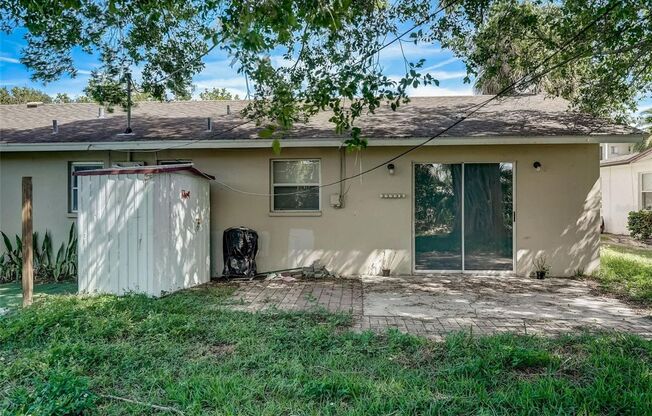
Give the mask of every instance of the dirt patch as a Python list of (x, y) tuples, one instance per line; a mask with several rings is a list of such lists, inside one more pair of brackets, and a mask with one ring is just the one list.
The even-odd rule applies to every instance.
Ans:
[(221, 344), (211, 345), (208, 350), (212, 355), (216, 356), (220, 356), (229, 355), (235, 352), (236, 346), (235, 344), (231, 344), (225, 343), (226, 344)]
[(236, 344), (227, 343), (204, 344), (198, 347), (192, 355), (195, 356), (195, 359), (217, 358), (221, 358), (226, 357), (235, 353), (236, 349)]
[(635, 248), (650, 250), (652, 251), (652, 244), (650, 244), (650, 241), (642, 241), (636, 240), (629, 236), (610, 234), (603, 234), (601, 237), (602, 241), (621, 246)]

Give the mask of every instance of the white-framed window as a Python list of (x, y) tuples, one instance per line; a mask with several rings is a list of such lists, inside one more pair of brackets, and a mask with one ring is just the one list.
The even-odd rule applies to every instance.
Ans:
[(652, 209), (652, 173), (642, 173), (640, 177), (641, 179), (641, 209)]
[(78, 177), (72, 174), (75, 172), (98, 169), (102, 169), (104, 166), (103, 162), (69, 162), (68, 197), (68, 213), (76, 213), (78, 208)]
[(272, 211), (281, 212), (293, 212), (320, 211), (321, 207), (321, 195), (320, 188), (321, 178), (320, 159), (278, 159), (271, 161), (271, 186), (272, 192), (271, 205)]

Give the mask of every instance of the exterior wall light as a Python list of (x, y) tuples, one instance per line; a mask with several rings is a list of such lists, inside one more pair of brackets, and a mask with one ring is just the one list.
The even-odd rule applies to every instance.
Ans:
[(542, 167), (542, 165), (539, 161), (535, 161), (533, 164), (534, 169), (538, 172), (540, 172)]
[(387, 163), (387, 168), (390, 175), (394, 175), (395, 171), (395, 165), (393, 163), (389, 163), (388, 165)]

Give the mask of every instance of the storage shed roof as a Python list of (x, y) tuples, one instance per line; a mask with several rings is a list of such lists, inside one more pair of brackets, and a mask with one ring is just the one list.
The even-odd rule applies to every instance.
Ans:
[(89, 170), (74, 172), (73, 175), (78, 176), (110, 175), (131, 174), (151, 174), (172, 173), (185, 172), (214, 181), (215, 177), (199, 170), (192, 165), (194, 164), (179, 164), (177, 165), (160, 165), (144, 166), (128, 167), (112, 168)]

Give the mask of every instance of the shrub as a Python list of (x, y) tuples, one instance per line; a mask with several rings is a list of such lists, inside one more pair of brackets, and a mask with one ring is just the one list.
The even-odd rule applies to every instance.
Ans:
[(652, 210), (647, 210), (643, 210), (630, 212), (628, 216), (628, 228), (632, 237), (639, 240), (648, 240), (652, 235)]
[[(46, 281), (52, 280), (59, 281), (77, 278), (77, 238), (73, 222), (69, 232), (68, 241), (60, 245), (55, 257), (53, 250), (51, 234), (47, 230), (41, 243), (38, 232), (33, 233), (33, 266), (35, 279)], [(22, 272), (22, 242), (20, 237), (16, 234), (14, 243), (5, 233), (0, 232), (5, 246), (5, 253), (0, 255), (0, 283), (10, 282), (21, 278)]]

